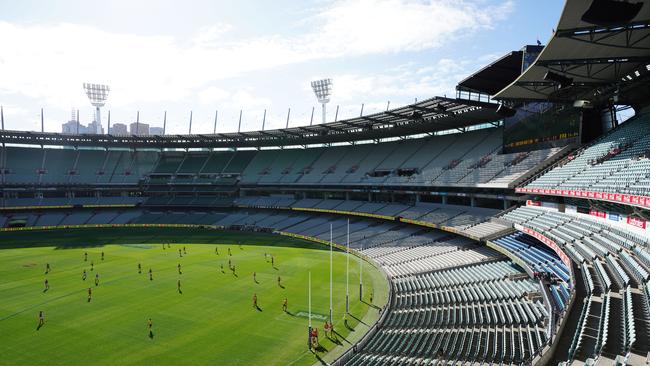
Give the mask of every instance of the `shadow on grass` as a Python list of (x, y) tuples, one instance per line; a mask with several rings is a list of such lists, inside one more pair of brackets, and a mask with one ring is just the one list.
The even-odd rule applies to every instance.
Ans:
[[(328, 351), (323, 347), (319, 345), (315, 350), (312, 350), (311, 351), (312, 353), (321, 365), (328, 365), (316, 352), (326, 352)], [(315, 352), (313, 351), (317, 351)]]
[(148, 249), (152, 248), (141, 244), (159, 244), (163, 242), (172, 242), (176, 244), (211, 244), (236, 245), (238, 241), (244, 246), (274, 246), (296, 248), (305, 248), (315, 250), (329, 250), (329, 248), (309, 241), (267, 233), (259, 233), (197, 228), (125, 228), (121, 227), (109, 228), (89, 228), (45, 230), (36, 230), (0, 233), (0, 249), (35, 247), (53, 247), (60, 249), (98, 248), (108, 244), (128, 245), (139, 244), (141, 249)]
[(327, 337), (331, 342), (337, 345), (342, 345), (342, 343), (338, 338), (338, 334), (335, 330), (334, 333), (333, 331), (334, 337), (332, 337), (332, 334), (328, 334)]
[[(336, 336), (337, 341), (339, 338), (344, 340), (346, 343), (351, 344), (348, 340), (335, 330), (333, 332)], [(340, 342), (340, 340), (338, 344), (342, 344)]]
[(345, 319), (344, 324), (347, 330), (348, 329), (350, 331), (354, 331), (354, 327), (353, 329), (349, 324), (347, 320), (346, 321)]
[(375, 305), (371, 303), (366, 302), (365, 300), (361, 300), (361, 302), (369, 306), (370, 307), (374, 308), (378, 310), (381, 309), (380, 307)]
[(350, 317), (356, 320), (360, 323), (367, 326), (367, 324), (360, 319), (355, 316), (352, 314), (348, 314)]

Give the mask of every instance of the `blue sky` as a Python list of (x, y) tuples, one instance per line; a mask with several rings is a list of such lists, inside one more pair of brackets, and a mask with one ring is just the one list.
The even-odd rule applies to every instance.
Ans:
[(384, 109), (388, 100), (394, 107), (437, 95), (453, 95), (456, 82), (503, 54), (527, 44), (548, 40), (559, 18), (564, 2), (560, 0), (396, 0), (230, 1), (112, 0), (0, 1), (0, 103), (4, 106), (6, 129), (40, 130), (39, 109), (45, 108), (46, 131), (60, 131), (60, 124), (69, 119), (73, 108), (79, 108), (82, 124), (92, 120), (92, 109), (82, 89), (82, 82), (108, 83), (112, 88), (106, 108), (111, 110), (112, 122), (133, 122), (139, 109), (142, 122), (162, 126), (163, 111), (168, 110), (168, 133), (186, 133), (190, 110), (194, 113), (193, 133), (211, 133), (215, 110), (219, 110), (218, 132), (236, 132), (239, 110), (243, 108), (242, 131), (261, 129), (263, 110), (267, 109), (267, 128), (285, 127), (288, 107), (291, 111), (290, 126), (309, 124), (312, 107), (317, 104), (308, 82), (328, 76), (334, 80), (334, 90), (328, 117), (333, 120), (335, 106), (340, 105), (339, 119), (359, 115), (361, 103), (365, 103), (364, 114)]

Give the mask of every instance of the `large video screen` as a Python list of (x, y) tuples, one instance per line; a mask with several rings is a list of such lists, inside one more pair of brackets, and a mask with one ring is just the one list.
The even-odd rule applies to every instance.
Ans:
[(503, 149), (505, 153), (509, 153), (561, 146), (577, 141), (579, 136), (581, 115), (579, 110), (570, 106), (557, 105), (549, 103), (528, 103), (517, 110), (514, 116), (505, 119), (504, 124)]

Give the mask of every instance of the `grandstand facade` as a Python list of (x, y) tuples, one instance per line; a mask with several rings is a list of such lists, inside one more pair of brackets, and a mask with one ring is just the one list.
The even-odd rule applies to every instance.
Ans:
[[(0, 135), (1, 230), (34, 230), (47, 227), (141, 224), (194, 224), (234, 230), (262, 230), (324, 242), (331, 240), (345, 246), (349, 226), (350, 248), (381, 266), (391, 283), (390, 301), (378, 322), (365, 337), (338, 360), (336, 364), (367, 365), (481, 364), (647, 364), (650, 360), (650, 133), (650, 96), (647, 91), (650, 68), (650, 8), (646, 5), (632, 18), (604, 25), (584, 20), (597, 1), (568, 0), (554, 35), (545, 47), (530, 46), (508, 54), (459, 83), (458, 98), (435, 98), (373, 115), (307, 127), (213, 135), (131, 136), (69, 135), (4, 130)], [(610, 118), (620, 104), (634, 109), (635, 116), (623, 122)], [(537, 116), (520, 115), (544, 103)]]

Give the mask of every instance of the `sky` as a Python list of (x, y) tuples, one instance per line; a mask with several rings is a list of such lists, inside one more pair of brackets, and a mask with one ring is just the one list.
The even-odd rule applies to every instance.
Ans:
[[(364, 115), (403, 105), (435, 96), (454, 96), (456, 83), (501, 56), (526, 44), (546, 43), (561, 14), (564, 0), (237, 0), (115, 0), (107, 1), (85, 0), (0, 0), (0, 103), (3, 107), (6, 129), (40, 131), (40, 108), (44, 109), (46, 131), (61, 132), (61, 124), (71, 119), (72, 111), (78, 109), (82, 124), (93, 120), (93, 110), (82, 87), (84, 82), (109, 84), (111, 90), (101, 118), (105, 128), (109, 109), (112, 123), (132, 123), (140, 111), (140, 122), (162, 127), (163, 115), (167, 110), (167, 133), (188, 133), (190, 112), (193, 113), (192, 133), (212, 133), (215, 114), (218, 110), (217, 132), (237, 132), (241, 109), (241, 131), (260, 130), (266, 109), (265, 129), (285, 127), (289, 116), (289, 126), (309, 125), (313, 106), (318, 106), (309, 81), (325, 78), (333, 79), (333, 91), (328, 110), (328, 121), (333, 121), (335, 108), (339, 106), (338, 120), (358, 116), (364, 103)], [(314, 123), (320, 122), (320, 115), (315, 112)]]

